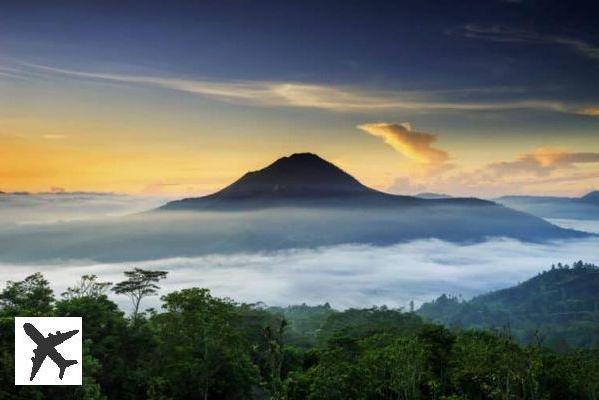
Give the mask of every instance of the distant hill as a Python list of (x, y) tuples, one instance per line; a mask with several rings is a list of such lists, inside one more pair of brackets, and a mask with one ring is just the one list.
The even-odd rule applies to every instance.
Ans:
[(545, 218), (584, 219), (584, 220), (595, 219), (599, 219), (599, 191), (593, 191), (583, 196), (575, 198), (565, 197), (541, 196), (505, 196), (493, 200), (499, 203), (512, 208)]
[(523, 342), (529, 343), (535, 340), (535, 333), (539, 332), (549, 346), (564, 350), (570, 347), (599, 347), (599, 267), (579, 261), (570, 266), (558, 265), (516, 286), (476, 297), (469, 301), (462, 301), (456, 297), (444, 295), (432, 302), (423, 304), (417, 313), (424, 318), (452, 327), (491, 329), (504, 329), (508, 327), (515, 336)]
[(453, 197), (445, 194), (435, 193), (423, 192), (425, 193), (419, 193), (414, 196), (420, 198), (425, 199), (446, 199), (451, 198)]
[(599, 191), (592, 191), (585, 195), (580, 198), (581, 202), (591, 203), (599, 206)]

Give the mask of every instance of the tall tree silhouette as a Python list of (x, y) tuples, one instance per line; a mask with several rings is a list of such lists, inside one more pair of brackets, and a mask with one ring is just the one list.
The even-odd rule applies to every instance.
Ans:
[(166, 278), (167, 272), (165, 271), (153, 270), (146, 270), (139, 268), (134, 268), (134, 270), (126, 271), (124, 273), (127, 278), (126, 280), (118, 283), (112, 289), (115, 293), (128, 295), (131, 299), (134, 307), (133, 314), (133, 320), (137, 320), (139, 310), (139, 306), (143, 298), (149, 296), (156, 295), (158, 291), (159, 287), (157, 284), (160, 280)]

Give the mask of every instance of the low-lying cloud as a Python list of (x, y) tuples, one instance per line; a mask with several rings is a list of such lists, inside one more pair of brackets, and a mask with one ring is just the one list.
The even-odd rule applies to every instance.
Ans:
[[(239, 301), (252, 303), (262, 301), (270, 305), (282, 305), (303, 303), (316, 304), (327, 302), (338, 308), (361, 307), (386, 304), (391, 307), (406, 307), (412, 299), (417, 304), (433, 299), (443, 293), (461, 294), (466, 297), (517, 284), (558, 262), (567, 263), (580, 259), (599, 264), (599, 238), (581, 240), (555, 242), (547, 244), (526, 244), (515, 240), (499, 239), (471, 245), (458, 245), (436, 240), (424, 240), (384, 247), (352, 244), (304, 250), (290, 250), (264, 253), (221, 255), (217, 254), (190, 258), (173, 258), (131, 263), (39, 265), (0, 265), (2, 280), (20, 280), (32, 273), (41, 271), (50, 281), (58, 294), (84, 274), (95, 273), (103, 280), (114, 282), (122, 281), (122, 271), (135, 267), (169, 270), (168, 279), (162, 283), (162, 293), (193, 286), (208, 287), (217, 296), (227, 296)], [(145, 303), (145, 307), (158, 306), (160, 301), (155, 297)], [(129, 307), (126, 297), (113, 297), (125, 308)]]
[(132, 196), (116, 194), (78, 193), (68, 193), (61, 187), (52, 187), (51, 193), (22, 195), (23, 194), (0, 194), (0, 219), (4, 229), (8, 225), (47, 224), (59, 222), (100, 219), (108, 217), (132, 214), (148, 210), (163, 205), (168, 199), (154, 196)]
[[(228, 296), (238, 301), (249, 302), (262, 301), (272, 305), (281, 305), (303, 303), (315, 304), (327, 302), (338, 308), (371, 306), (385, 304), (392, 307), (407, 306), (412, 300), (419, 304), (443, 293), (461, 294), (468, 297), (491, 290), (506, 287), (527, 279), (557, 262), (567, 263), (580, 259), (599, 264), (599, 236), (590, 239), (559, 241), (543, 244), (525, 243), (508, 239), (495, 239), (469, 245), (462, 245), (436, 240), (419, 240), (387, 246), (348, 244), (307, 249), (219, 254), (214, 252), (200, 256), (179, 257), (161, 256), (134, 262), (100, 262), (71, 257), (65, 252), (61, 261), (0, 262), (0, 288), (9, 280), (20, 280), (35, 272), (42, 272), (51, 282), (57, 294), (76, 282), (81, 275), (92, 273), (106, 281), (117, 282), (123, 279), (122, 271), (136, 267), (169, 270), (168, 279), (162, 283), (162, 293), (187, 287), (197, 286), (210, 288), (217, 296)], [(54, 194), (30, 196), (0, 196), (0, 219), (3, 223), (0, 229), (10, 236), (17, 231), (6, 224), (10, 215), (16, 215), (36, 223), (52, 224), (51, 218), (71, 219), (78, 217), (89, 219), (142, 209), (159, 199), (144, 199), (122, 196), (83, 194)], [(169, 235), (156, 237), (163, 243), (168, 238), (176, 247), (183, 238), (193, 239), (198, 236), (197, 225), (211, 225), (212, 217), (208, 216), (201, 220), (191, 220), (189, 225), (197, 228), (188, 229), (178, 220), (179, 235), (168, 229)], [(599, 221), (573, 221), (564, 219), (551, 221), (560, 225), (599, 233)], [(32, 233), (24, 237), (30, 252), (40, 251), (32, 245), (37, 226), (24, 225), (17, 230)], [(121, 231), (103, 231), (101, 225), (99, 235), (119, 240)], [(74, 231), (75, 246), (82, 245), (88, 240), (78, 231)], [(130, 306), (126, 297), (110, 295), (126, 310)], [(145, 255), (154, 247), (152, 240), (141, 240)], [(264, 222), (265, 215), (259, 214), (256, 218), (243, 220), (242, 224)], [(146, 307), (159, 305), (158, 296), (144, 303)], [(218, 227), (238, 227), (220, 219)], [(52, 244), (56, 246), (56, 235), (52, 235)], [(72, 224), (66, 224), (65, 229), (73, 229)], [(145, 228), (151, 231), (152, 223)], [(166, 222), (158, 219), (156, 224)]]

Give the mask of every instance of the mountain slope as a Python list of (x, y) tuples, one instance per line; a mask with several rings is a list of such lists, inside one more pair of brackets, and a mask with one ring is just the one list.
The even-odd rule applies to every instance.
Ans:
[(599, 267), (581, 262), (575, 262), (572, 267), (560, 265), (554, 267), (516, 286), (482, 295), (464, 302), (455, 297), (443, 295), (431, 303), (425, 303), (418, 311), (419, 315), (433, 321), (447, 325), (468, 328), (509, 328), (518, 339), (525, 342), (533, 341), (537, 331), (543, 336), (549, 345), (556, 347), (578, 346), (587, 347), (599, 347)]
[(366, 186), (333, 164), (312, 153), (298, 153), (290, 156), (281, 158), (265, 168), (257, 171), (248, 172), (232, 184), (213, 194), (197, 198), (189, 198), (168, 203), (161, 209), (166, 210), (251, 209), (284, 206), (332, 206), (336, 207), (374, 205), (392, 205), (400, 201), (404, 204), (412, 204), (419, 203), (419, 199), (407, 196), (396, 196), (377, 191)]

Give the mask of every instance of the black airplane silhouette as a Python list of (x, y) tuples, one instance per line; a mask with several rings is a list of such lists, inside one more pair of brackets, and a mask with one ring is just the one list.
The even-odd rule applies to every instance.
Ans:
[(60, 369), (59, 377), (62, 381), (66, 367), (79, 363), (75, 360), (65, 360), (64, 357), (54, 348), (79, 332), (78, 330), (74, 330), (64, 333), (57, 331), (55, 335), (50, 333), (48, 337), (44, 337), (31, 323), (25, 323), (23, 327), (27, 335), (39, 346), (33, 350), (35, 356), (31, 358), (33, 364), (30, 379), (31, 382), (39, 370), (47, 355)]

